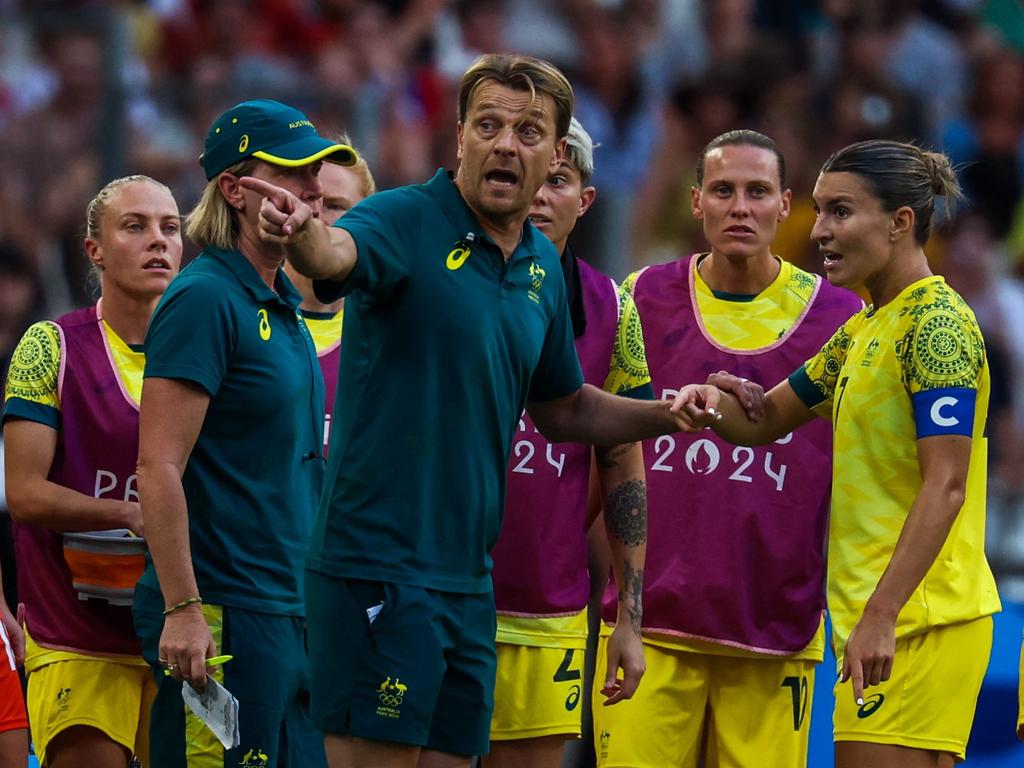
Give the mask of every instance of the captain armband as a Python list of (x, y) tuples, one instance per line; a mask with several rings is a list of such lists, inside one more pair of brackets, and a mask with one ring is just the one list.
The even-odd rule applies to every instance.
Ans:
[(973, 389), (953, 387), (921, 391), (911, 395), (915, 418), (918, 439), (938, 435), (953, 435), (972, 436), (973, 430), (977, 391)]

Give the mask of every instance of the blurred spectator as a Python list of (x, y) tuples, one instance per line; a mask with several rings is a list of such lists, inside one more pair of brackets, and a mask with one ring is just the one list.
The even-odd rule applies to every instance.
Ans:
[(952, 35), (920, 12), (918, 0), (823, 0), (821, 5), (827, 22), (817, 30), (815, 71), (823, 81), (842, 82), (852, 73), (880, 84), (887, 83), (905, 93), (919, 108), (919, 124), (913, 126), (914, 135), (928, 143), (933, 143), (940, 125), (960, 111), (966, 90), (967, 66), (964, 53)]
[(43, 263), (47, 244), (53, 244), (73, 302), (80, 306), (90, 301), (85, 286), (85, 260), (80, 257), (81, 212), (97, 185), (101, 161), (97, 148), (103, 111), (102, 49), (96, 35), (67, 28), (40, 36), (40, 52), (55, 76), (56, 88), (50, 100), (41, 106), (9, 122), (0, 138), (5, 149), (0, 155), (0, 199), (6, 212), (31, 211), (31, 217), (16, 217), (3, 214), (4, 235), (15, 241), (47, 275), (54, 271)]
[(1024, 59), (1003, 49), (979, 62), (974, 76), (974, 88), (967, 113), (948, 122), (943, 129), (942, 143), (955, 161), (962, 166), (961, 177), (971, 208), (986, 218), (996, 239), (1002, 239), (1010, 231), (1017, 202), (1021, 195), (1024, 172)]
[(581, 243), (580, 251), (592, 258), (599, 269), (620, 277), (631, 268), (629, 229), (635, 195), (643, 182), (659, 140), (658, 106), (651, 89), (644, 80), (637, 47), (629, 34), (622, 34), (631, 21), (624, 13), (606, 13), (594, 12), (579, 32), (579, 39), (586, 53), (574, 82), (576, 115), (587, 128), (598, 148), (593, 184), (602, 190), (593, 207), (593, 216), (582, 219), (577, 227), (577, 241)]

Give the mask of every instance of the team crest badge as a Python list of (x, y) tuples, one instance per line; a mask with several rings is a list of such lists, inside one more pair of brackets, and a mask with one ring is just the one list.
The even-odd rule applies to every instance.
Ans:
[(259, 748), (253, 748), (246, 752), (240, 764), (240, 768), (267, 768), (270, 757)]
[(529, 271), (531, 278), (531, 287), (528, 293), (529, 297), (535, 302), (539, 304), (540, 300), (539, 295), (543, 285), (544, 280), (546, 276), (546, 271), (535, 262), (530, 263)]
[(378, 697), (380, 704), (376, 711), (376, 715), (393, 719), (400, 717), (400, 708), (404, 700), (408, 687), (396, 677), (394, 682), (390, 676), (378, 687)]

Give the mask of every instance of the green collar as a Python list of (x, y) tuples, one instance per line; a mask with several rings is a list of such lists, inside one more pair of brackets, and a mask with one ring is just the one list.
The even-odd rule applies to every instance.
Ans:
[[(484, 231), (466, 202), (454, 182), (453, 175), (441, 167), (424, 186), (429, 195), (435, 200), (444, 213), (452, 227), (462, 234), (460, 241), (465, 240), (484, 241), (498, 247), (491, 237)], [(509, 261), (510, 264), (521, 259), (539, 257), (536, 237), (543, 237), (527, 219), (523, 225), (522, 237)]]
[(223, 263), (235, 276), (239, 282), (252, 296), (259, 303), (278, 301), (292, 310), (296, 310), (303, 299), (281, 268), (277, 269), (275, 279), (276, 294), (265, 284), (249, 260), (238, 250), (224, 250), (210, 246), (205, 249), (206, 253)]

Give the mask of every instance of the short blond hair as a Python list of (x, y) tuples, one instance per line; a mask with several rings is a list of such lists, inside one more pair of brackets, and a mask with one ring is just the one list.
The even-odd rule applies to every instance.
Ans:
[(459, 120), (464, 123), (472, 96), (483, 83), (490, 80), (513, 89), (529, 91), (533, 100), (538, 92), (550, 95), (554, 101), (556, 112), (556, 139), (563, 139), (568, 133), (573, 112), (574, 96), (571, 84), (558, 68), (544, 60), (524, 55), (502, 54), (486, 54), (478, 57), (461, 78), (459, 92)]
[(227, 168), (208, 181), (198, 202), (185, 219), (185, 234), (201, 248), (213, 247), (223, 250), (230, 250), (236, 247), (239, 230), (237, 213), (233, 207), (229, 205), (219, 188), (219, 179), (225, 172), (237, 176), (249, 175), (258, 161), (254, 158), (249, 157)]

